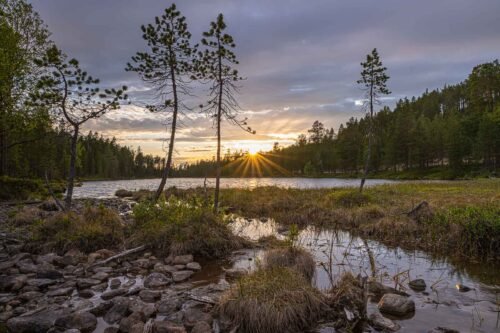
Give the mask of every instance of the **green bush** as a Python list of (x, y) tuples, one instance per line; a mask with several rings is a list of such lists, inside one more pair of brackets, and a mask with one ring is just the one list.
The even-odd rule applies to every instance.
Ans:
[(223, 257), (233, 250), (242, 246), (242, 240), (238, 237), (234, 236), (220, 215), (214, 214), (210, 208), (200, 204), (195, 200), (188, 202), (182, 201), (173, 196), (166, 201), (160, 200), (157, 204), (150, 201), (144, 201), (134, 206), (133, 212), (135, 220), (135, 224), (133, 228), (133, 242), (139, 244), (146, 244), (161, 252), (171, 254), (190, 254), (208, 257)]
[[(49, 196), (49, 194), (45, 185), (41, 180), (37, 179), (15, 178), (3, 176), (0, 179), (0, 200), (20, 200), (39, 199), (43, 199)], [(65, 186), (63, 182), (59, 181), (51, 181), (51, 187), (54, 193), (59, 194), (65, 192)]]
[(92, 252), (104, 248), (115, 247), (123, 243), (124, 237), (124, 227), (120, 216), (113, 210), (101, 206), (99, 207), (85, 207), (83, 214), (79, 214), (73, 211), (67, 212), (60, 212), (44, 220), (40, 221), (33, 226), (33, 243), (40, 247), (47, 249), (63, 252), (69, 249), (76, 248), (84, 252)]

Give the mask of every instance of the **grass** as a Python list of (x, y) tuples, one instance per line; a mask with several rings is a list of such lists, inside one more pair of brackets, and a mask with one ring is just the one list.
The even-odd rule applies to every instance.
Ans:
[[(290, 189), (274, 187), (261, 187), (253, 189), (221, 189), (221, 202), (227, 210), (248, 218), (270, 217), (282, 224), (304, 227), (308, 225), (349, 230), (355, 234), (379, 240), (386, 244), (413, 249), (420, 249), (442, 254), (500, 260), (500, 179), (479, 179), (466, 181), (412, 182), (383, 185), (366, 188), (362, 196), (354, 189)], [(433, 217), (420, 222), (409, 218), (406, 214), (424, 200), (428, 202), (433, 212)], [(176, 195), (190, 200), (202, 198), (202, 189), (176, 190)]]
[(247, 243), (240, 238), (233, 235), (221, 215), (214, 214), (210, 208), (202, 205), (195, 201), (187, 202), (171, 196), (168, 201), (161, 200), (156, 204), (146, 200), (134, 206), (133, 212), (135, 220), (135, 224), (132, 228), (133, 235), (131, 241), (137, 244), (147, 244), (155, 250), (163, 253), (174, 254), (191, 254), (214, 258), (222, 257), (241, 247)]
[(316, 264), (312, 255), (304, 249), (296, 247), (288, 247), (272, 249), (266, 252), (263, 259), (263, 264), (265, 269), (272, 269), (278, 267), (285, 267), (293, 269), (302, 275), (306, 280), (310, 282), (314, 276)]
[(221, 300), (217, 310), (221, 316), (229, 319), (234, 326), (238, 328), (238, 332), (266, 333), (285, 332), (303, 332), (315, 325), (325, 309), (323, 295), (311, 285), (303, 276), (292, 269), (283, 267), (275, 267), (268, 269), (260, 269), (249, 275), (242, 277)]
[(102, 207), (86, 207), (81, 215), (73, 211), (67, 212), (59, 212), (43, 220), (39, 220), (31, 226), (32, 237), (30, 245), (43, 251), (50, 251), (54, 250), (61, 253), (74, 248), (78, 249), (84, 252), (92, 252), (103, 248), (118, 247), (123, 245), (125, 233), (125, 228), (122, 220), (116, 212), (110, 209)]

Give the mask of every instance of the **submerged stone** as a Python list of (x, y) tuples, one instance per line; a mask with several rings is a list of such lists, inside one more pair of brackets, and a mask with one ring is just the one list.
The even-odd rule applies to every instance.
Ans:
[(381, 312), (397, 316), (403, 316), (407, 314), (415, 311), (415, 302), (407, 297), (395, 294), (385, 294), (378, 303), (378, 307)]

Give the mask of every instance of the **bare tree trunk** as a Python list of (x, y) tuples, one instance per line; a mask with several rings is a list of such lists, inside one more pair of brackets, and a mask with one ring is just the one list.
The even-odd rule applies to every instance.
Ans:
[(359, 192), (362, 193), (366, 179), (368, 174), (371, 155), (372, 138), (373, 126), (373, 83), (370, 89), (370, 115), (368, 144), (367, 152), (365, 160), (364, 172), (361, 181), (360, 185)]
[[(214, 213), (218, 214), (219, 202), (220, 182), (221, 170), (220, 154), (221, 150), (221, 126), (222, 104), (223, 87), (222, 74), (222, 61), (220, 52), (219, 51), (218, 60), (218, 78), (220, 87), (218, 99), (217, 125), (217, 145), (216, 168), (216, 182), (214, 202)], [(220, 40), (218, 46), (220, 51)]]
[(162, 178), (159, 186), (156, 192), (154, 197), (154, 201), (157, 201), (161, 195), (164, 189), (170, 170), (172, 162), (172, 157), (174, 148), (174, 144), (176, 128), (177, 119), (178, 111), (178, 101), (176, 79), (175, 74), (175, 70), (171, 67), (172, 86), (173, 92), (174, 102), (174, 106), (171, 129), (171, 134), (168, 151), (167, 159), (165, 167), (163, 171)]
[(76, 166), (77, 144), (79, 132), (79, 126), (74, 124), (74, 131), (71, 142), (70, 159), (70, 165), (69, 174), (67, 182), (67, 192), (65, 200), (65, 209), (70, 211), (72, 204), (72, 199), (74, 186), (74, 182), (76, 171)]

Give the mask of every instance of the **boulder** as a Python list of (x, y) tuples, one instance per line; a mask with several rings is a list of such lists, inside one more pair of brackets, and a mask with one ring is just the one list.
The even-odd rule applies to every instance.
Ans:
[(69, 315), (63, 316), (58, 318), (55, 322), (55, 326), (59, 328), (66, 329), (77, 329), (84, 333), (89, 333), (94, 331), (97, 325), (97, 320), (96, 316), (89, 312), (76, 312)]
[(107, 312), (103, 317), (104, 321), (110, 324), (118, 323), (120, 320), (128, 314), (129, 300), (123, 297), (116, 297), (113, 303), (113, 305)]
[(409, 282), (409, 287), (414, 290), (417, 291), (424, 291), (426, 288), (426, 284), (424, 280), (422, 279), (416, 279)]
[(401, 328), (398, 324), (391, 320), (387, 318), (386, 318), (381, 314), (377, 312), (370, 314), (369, 319), (371, 326), (378, 330), (386, 332), (393, 332), (397, 331)]
[(139, 293), (139, 298), (140, 296), (141, 300), (147, 303), (153, 303), (160, 299), (161, 297), (161, 293), (158, 291), (150, 290), (144, 289), (146, 290), (141, 290)]
[(148, 275), (144, 281), (144, 287), (152, 289), (161, 288), (171, 284), (172, 280), (162, 273), (154, 272), (149, 275)]
[(187, 270), (183, 270), (181, 271), (177, 271), (172, 273), (172, 278), (174, 282), (180, 282), (184, 281), (188, 279), (193, 275), (193, 271)]
[(378, 307), (381, 312), (389, 314), (396, 316), (403, 316), (407, 314), (411, 313), (415, 311), (415, 305), (414, 301), (405, 296), (394, 294), (386, 294), (379, 300)]
[(201, 270), (201, 265), (199, 263), (195, 262), (191, 262), (191, 263), (186, 264), (186, 269), (190, 270), (197, 271)]

